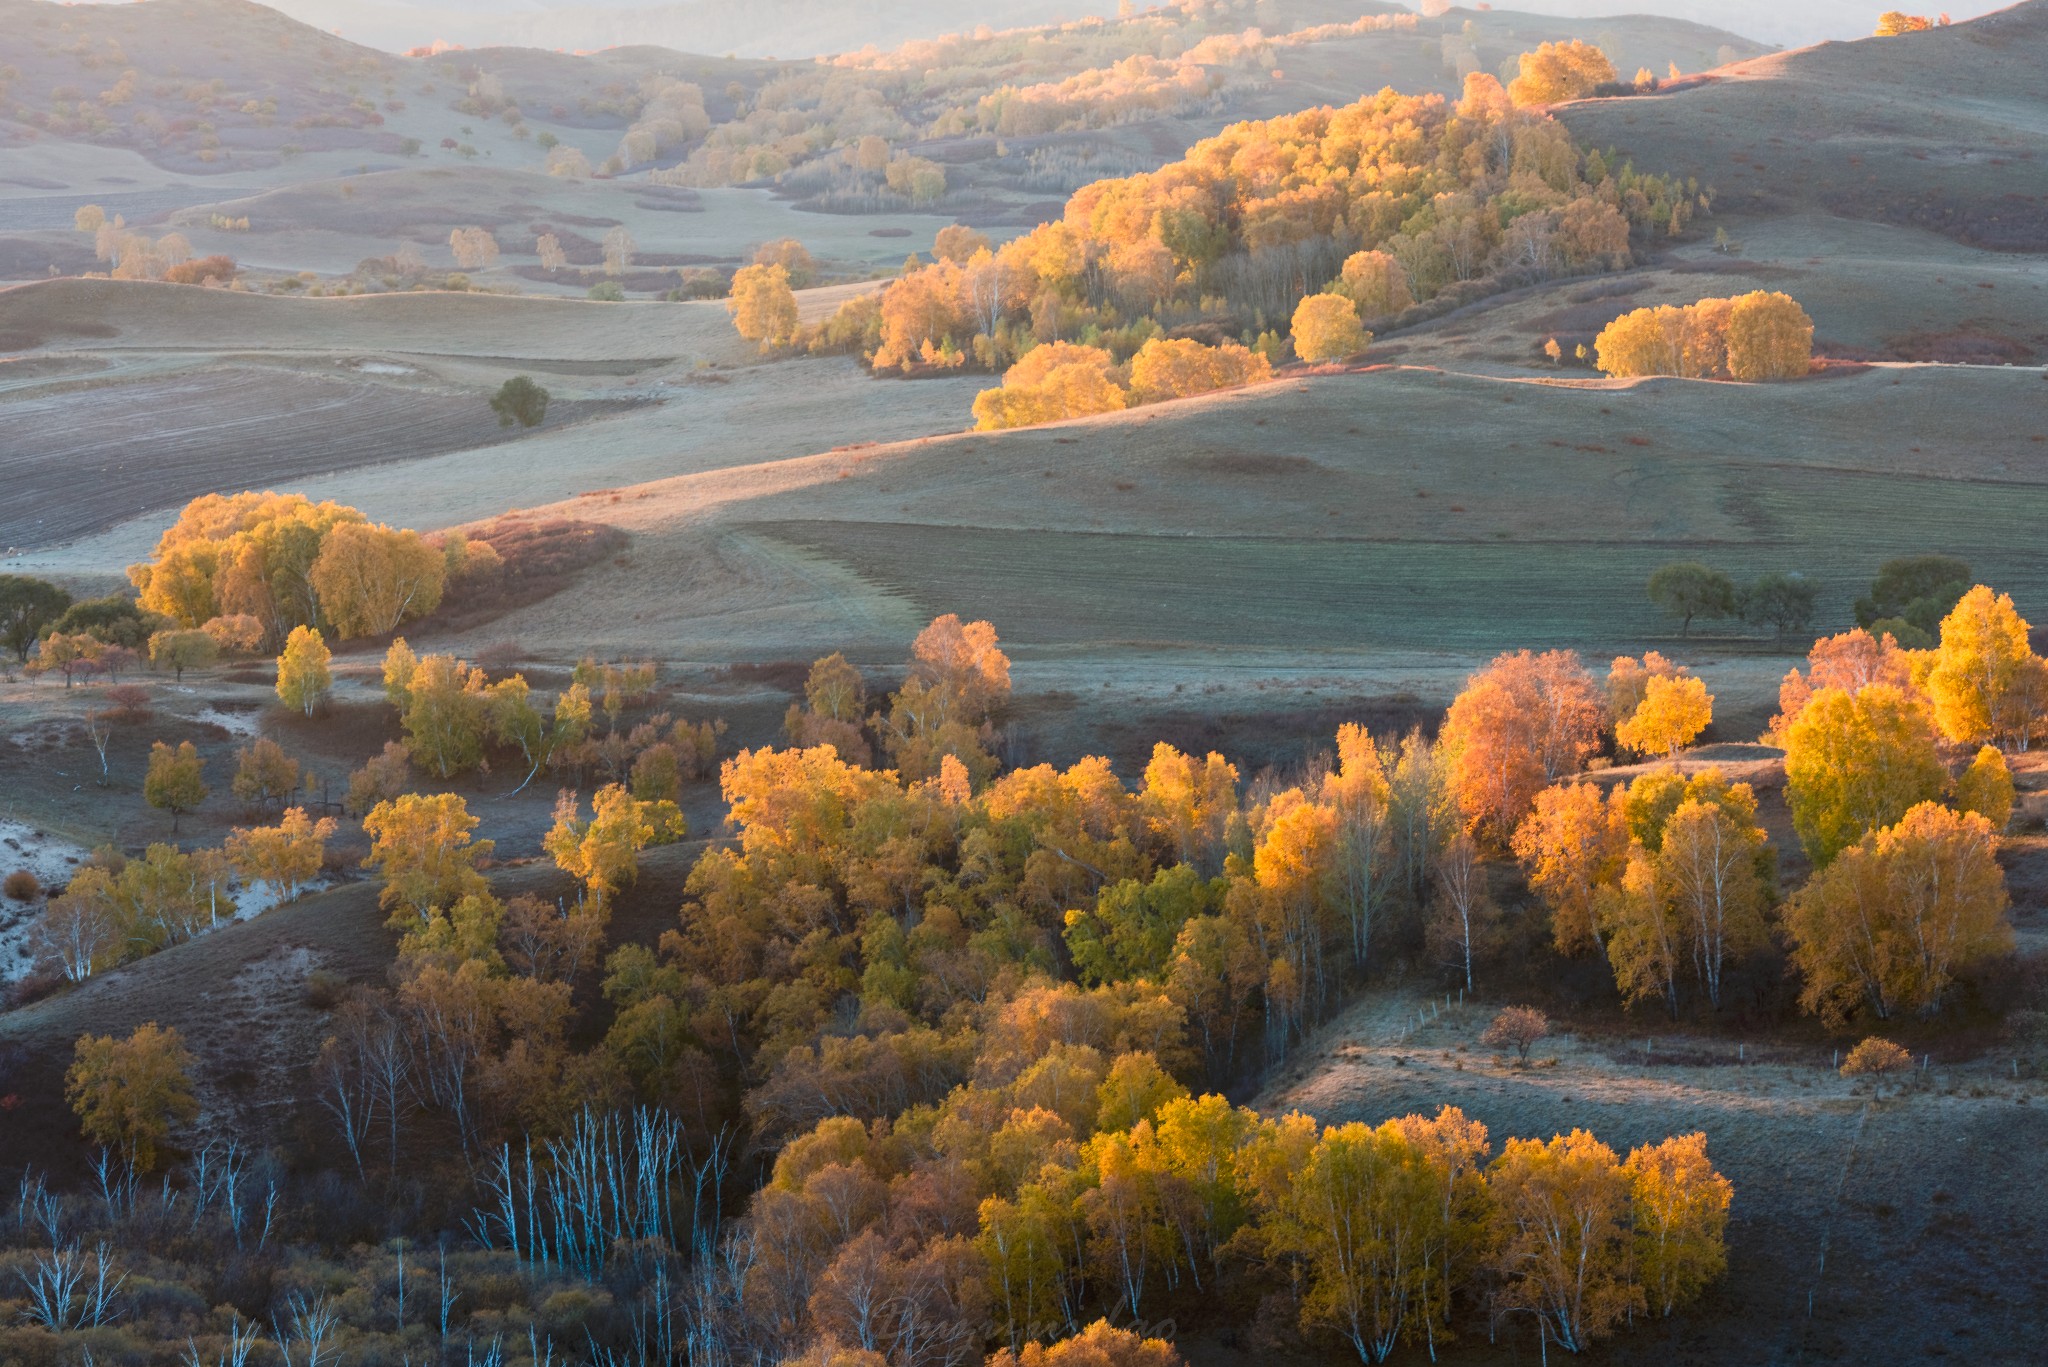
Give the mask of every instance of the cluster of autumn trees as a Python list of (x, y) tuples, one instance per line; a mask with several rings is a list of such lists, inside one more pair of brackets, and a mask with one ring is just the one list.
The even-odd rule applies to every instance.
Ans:
[[(1352, 106), (1233, 126), (1157, 172), (1091, 184), (1070, 199), (1064, 216), (996, 249), (969, 241), (939, 245), (934, 262), (907, 272), (880, 295), (851, 301), (803, 341), (819, 349), (854, 349), (880, 371), (973, 366), (1005, 372), (1042, 344), (1077, 343), (1124, 362), (1177, 327), (1238, 328), (1270, 358), (1305, 297), (1327, 293), (1339, 302), (1310, 308), (1295, 347), (1318, 358), (1346, 354), (1365, 342), (1360, 324), (1451, 292), (1483, 291), (1505, 280), (1609, 268), (1630, 258), (1632, 232), (1659, 235), (1681, 231), (1698, 203), (1698, 190), (1580, 151), (1555, 121), (1516, 109), (1493, 77), (1474, 74), (1460, 102), (1382, 92)], [(793, 321), (775, 339), (798, 341)]]
[[(38, 959), (70, 982), (82, 982), (94, 974), (182, 942), (239, 915), (237, 890), (253, 891), (262, 885), (276, 901), (288, 901), (323, 871), (327, 842), (338, 825), (332, 818), (313, 818), (301, 807), (283, 809), (276, 824), (234, 829), (221, 849), (182, 850), (168, 843), (152, 843), (140, 858), (127, 858), (111, 846), (99, 849), (50, 902), (35, 931), (33, 947)], [(191, 809), (206, 797), (201, 760), (189, 742), (175, 748), (157, 743), (144, 789), (151, 803), (175, 812)], [(233, 789), (251, 808), (282, 801), (297, 788), (298, 768), (272, 741), (259, 740), (240, 754)]]
[[(1755, 792), (1710, 768), (1690, 775), (1660, 768), (1605, 792), (1590, 783), (1568, 781), (1496, 803), (1498, 812), (1528, 811), (1513, 825), (1512, 846), (1551, 917), (1554, 946), (1565, 955), (1605, 952), (1625, 999), (1662, 1000), (1675, 1015), (1687, 990), (1720, 1007), (1728, 968), (1780, 938), (1801, 981), (1801, 1004), (1837, 1026), (1864, 1011), (1879, 1019), (1940, 1012), (1963, 976), (2012, 950), (2008, 898), (1996, 848), (2014, 805), (2014, 785), (2001, 748), (2025, 748), (2044, 726), (2044, 670), (2010, 601), (1981, 586), (1969, 590), (1942, 623), (1939, 646), (1916, 652), (1860, 629), (1817, 643), (1806, 668), (1787, 675), (1772, 736), (1786, 751), (1786, 797), (1797, 836), (1816, 873), (1781, 906), (1774, 855), (1757, 820)], [(1711, 702), (1698, 682), (1654, 655), (1618, 661), (1608, 684), (1613, 715), (1634, 711), (1615, 731), (1624, 745), (1651, 752), (1685, 743), (1709, 717)], [(1582, 746), (1591, 738), (1593, 699), (1582, 681), (1567, 690)]]
[[(1016, 1042), (992, 1031), (980, 1075), (942, 1100), (866, 1126), (848, 1116), (825, 1120), (784, 1144), (771, 1176), (730, 1238), (756, 1260), (711, 1327), (716, 1343), (764, 1346), (785, 1360), (814, 1361), (837, 1350), (879, 1354), (868, 1362), (974, 1361), (988, 1324), (1006, 1348), (990, 1361), (1031, 1360), (1036, 1339), (1101, 1335), (1099, 1315), (1141, 1323), (1248, 1281), (1298, 1288), (1301, 1326), (1349, 1346), (1361, 1361), (1382, 1362), (1405, 1344), (1437, 1349), (1474, 1330), (1532, 1319), (1544, 1343), (1579, 1352), (1635, 1317), (1671, 1316), (1721, 1274), (1730, 1184), (1711, 1167), (1701, 1134), (1638, 1147), (1624, 1159), (1584, 1130), (1546, 1140), (1507, 1139), (1496, 1156), (1485, 1126), (1457, 1111), (1323, 1127), (1301, 1113), (1269, 1118), (1213, 1095), (1191, 1096), (1142, 1051), (1099, 1063), (1059, 1035), (1071, 1022), (1045, 1018), (1043, 1004), (1019, 999), (1002, 1019)], [(1024, 1044), (1039, 1046), (1039, 1062), (1020, 1068)], [(916, 1355), (918, 1343), (941, 1345), (930, 1358)]]
[(1813, 321), (1793, 299), (1781, 293), (1759, 291), (1732, 298), (1708, 298), (1691, 305), (1642, 308), (1622, 315), (1601, 332), (1595, 342), (1597, 365), (1609, 375), (1620, 377), (1660, 375), (1693, 378), (1725, 377), (1746, 382), (1792, 379), (1806, 375), (1812, 367)]
[[(1264, 1119), (1179, 1080), (1241, 1076), (1262, 1028), (1277, 1049), (1332, 1002), (1340, 977), (1378, 950), (1398, 879), (1434, 884), (1445, 846), (1463, 842), (1446, 786), (1453, 772), (1418, 735), (1385, 758), (1358, 727), (1341, 735), (1339, 764), (1309, 785), (1242, 799), (1232, 766), (1158, 747), (1139, 790), (1128, 790), (1101, 759), (1000, 773), (987, 745), (1008, 688), (1008, 663), (989, 625), (942, 617), (918, 637), (904, 686), (872, 712), (858, 671), (837, 655), (819, 661), (785, 725), (802, 749), (742, 751), (720, 774), (736, 839), (703, 853), (689, 877), (681, 922), (654, 949), (628, 944), (602, 957), (611, 1024), (587, 1054), (568, 1047), (573, 979), (602, 955), (608, 905), (646, 847), (681, 834), (675, 806), (606, 784), (588, 816), (565, 794), (545, 848), (582, 889), (575, 901), (497, 900), (479, 869), (490, 850), (458, 795), (401, 794), (364, 818), (400, 949), (391, 991), (358, 993), (322, 1053), (319, 1088), (359, 1165), (384, 1147), (393, 1165), (420, 1109), (443, 1112), (472, 1152), (506, 1133), (554, 1134), (585, 1107), (664, 1106), (709, 1135), (737, 1086), (758, 1139), (782, 1146), (771, 1180), (694, 1271), (692, 1334), (781, 1356), (845, 1350), (957, 1363), (979, 1357), (990, 1322), (1011, 1347), (1084, 1329), (1096, 1315), (1150, 1315), (1229, 1276), (1299, 1278), (1304, 1324), (1334, 1330), (1376, 1361), (1402, 1342), (1444, 1342), (1473, 1319), (1528, 1313), (1551, 1342), (1580, 1347), (1636, 1313), (1670, 1314), (1719, 1273), (1727, 1191), (1696, 1135), (1619, 1157), (1586, 1134), (1491, 1149), (1484, 1129), (1455, 1114), (1321, 1130), (1305, 1116)], [(1547, 1247), (1540, 1232), (1563, 1212), (1582, 1235)], [(865, 767), (878, 749), (896, 768)]]
[(190, 502), (160, 539), (151, 561), (128, 568), (143, 609), (169, 619), (175, 626), (229, 639), (244, 631), (235, 619), (254, 619), (263, 646), (277, 650), (297, 627), (347, 638), (386, 634), (435, 610), (451, 580), (494, 573), (500, 560), (489, 544), (454, 536), (431, 541), (416, 532), (371, 523), (359, 511), (333, 502), (313, 503), (302, 496), (254, 493), (207, 495)]
[(113, 279), (165, 281), (171, 283), (219, 287), (233, 284), (239, 271), (235, 262), (225, 254), (196, 258), (188, 237), (176, 230), (154, 240), (130, 229), (120, 213), (109, 218), (100, 205), (83, 205), (73, 215), (76, 230), (94, 236), (95, 253)]

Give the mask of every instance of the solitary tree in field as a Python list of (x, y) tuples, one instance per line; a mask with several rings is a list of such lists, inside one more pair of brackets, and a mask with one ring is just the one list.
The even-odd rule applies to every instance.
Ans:
[(1946, 14), (1939, 16), (1938, 20), (1894, 10), (1880, 14), (1873, 36), (1900, 36), (1907, 33), (1928, 31), (1938, 26), (1947, 26), (1949, 19)]
[(552, 273), (561, 269), (568, 264), (568, 259), (558, 236), (553, 233), (543, 233), (536, 240), (536, 253), (542, 268)]
[(278, 674), (276, 692), (285, 705), (301, 711), (308, 717), (312, 716), (331, 688), (330, 653), (318, 629), (301, 625), (293, 628), (277, 661)]
[(483, 227), (464, 227), (451, 230), (449, 244), (458, 266), (464, 270), (484, 269), (495, 263), (499, 256), (499, 246), (491, 232)]
[(203, 780), (203, 761), (190, 741), (181, 742), (175, 750), (161, 740), (153, 745), (144, 784), (144, 797), (150, 806), (171, 812), (176, 832), (181, 814), (194, 809), (204, 801), (209, 792)]
[(168, 1138), (173, 1124), (193, 1119), (199, 1111), (188, 1072), (193, 1061), (178, 1032), (150, 1022), (138, 1027), (125, 1041), (106, 1036), (83, 1036), (77, 1041), (74, 1060), (66, 1075), (66, 1092), (89, 1140), (118, 1152), (140, 1173), (155, 1168), (158, 1147)]
[(515, 422), (526, 428), (536, 427), (544, 421), (550, 398), (549, 391), (526, 376), (516, 376), (503, 383), (490, 402), (491, 409), (497, 414), (501, 428), (511, 428)]
[(786, 345), (795, 337), (799, 322), (798, 308), (787, 269), (779, 264), (747, 266), (735, 274), (728, 303), (728, 310), (740, 335), (747, 340), (757, 342), (765, 353)]
[(1360, 325), (1357, 309), (1349, 299), (1335, 294), (1318, 294), (1303, 297), (1292, 319), (1292, 333), (1296, 351), (1302, 360), (1312, 363), (1334, 360), (1361, 352), (1372, 338)]
[(622, 224), (612, 227), (605, 235), (602, 246), (605, 274), (612, 276), (622, 275), (631, 267), (637, 245), (630, 231)]
[(30, 650), (44, 629), (57, 621), (72, 604), (71, 596), (60, 588), (41, 580), (19, 575), (0, 575), (0, 641), (14, 652), (18, 661), (26, 661)]
[(266, 737), (259, 737), (249, 746), (238, 751), (236, 772), (231, 781), (231, 793), (251, 807), (266, 808), (272, 800), (281, 802), (297, 790), (301, 766), (274, 741)]
[(1737, 607), (1735, 586), (1729, 576), (1698, 562), (1686, 561), (1663, 565), (1651, 575), (1646, 586), (1651, 602), (1670, 615), (1681, 619), (1681, 636), (1688, 636), (1691, 623), (1696, 617), (1714, 619), (1730, 617)]

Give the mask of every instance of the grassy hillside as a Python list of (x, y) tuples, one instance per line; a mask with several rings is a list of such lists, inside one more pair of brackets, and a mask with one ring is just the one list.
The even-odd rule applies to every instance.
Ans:
[(1750, 214), (1813, 211), (1927, 228), (1998, 251), (2048, 251), (2048, 96), (2039, 78), (2048, 53), (2048, 2), (2028, 0), (1986, 18), (1931, 32), (1754, 58), (1720, 70), (1705, 84), (1649, 98), (1589, 102), (1560, 110), (1560, 116), (1585, 143), (1622, 148), (1641, 163), (1696, 174), (1717, 190), (1717, 211)]
[[(1017, 643), (1050, 651), (1139, 643), (1165, 646), (1448, 650), (1475, 655), (1524, 644), (1571, 644), (1593, 651), (1672, 634), (1642, 596), (1648, 570), (1669, 559), (1704, 557), (1741, 576), (1797, 568), (1823, 582), (1823, 624), (1839, 622), (1880, 560), (1905, 551), (1951, 549), (2018, 594), (2048, 594), (2048, 569), (2033, 531), (2048, 510), (2048, 421), (2012, 422), (2038, 400), (2039, 376), (2027, 370), (1885, 369), (1770, 388), (1676, 381), (1553, 383), (1406, 368), (1322, 376), (1124, 414), (1008, 433), (955, 436), (686, 476), (639, 489), (612, 517), (638, 534), (633, 573), (599, 572), (574, 627), (620, 650), (687, 638), (706, 651), (763, 659), (824, 641), (879, 645), (936, 610), (987, 616)], [(571, 621), (545, 605), (510, 626), (529, 642), (566, 637)]]

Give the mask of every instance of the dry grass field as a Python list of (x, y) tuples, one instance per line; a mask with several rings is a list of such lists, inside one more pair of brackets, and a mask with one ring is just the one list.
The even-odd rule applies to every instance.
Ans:
[[(139, 515), (167, 513), (202, 493), (294, 485), (310, 477), (368, 464), (409, 462), (446, 451), (492, 446), (515, 438), (475, 396), (425, 393), (351, 377), (317, 378), (302, 371), (252, 365), (182, 372), (172, 378), (95, 387), (86, 395), (46, 392), (6, 404), (7, 437), (0, 447), (0, 476), (10, 491), (0, 511), (0, 546), (21, 547), (59, 543)], [(628, 407), (626, 401), (585, 401), (553, 404), (548, 423), (554, 429)], [(292, 415), (290, 435), (279, 432), (280, 411)], [(89, 403), (93, 420), (81, 425), (78, 410)]]
[[(1953, 549), (2020, 595), (2048, 593), (2048, 572), (2032, 532), (2048, 507), (2047, 431), (2012, 430), (2043, 384), (2031, 370), (1886, 367), (1769, 388), (1662, 380), (1629, 384), (1513, 379), (1412, 368), (1314, 375), (1181, 404), (1013, 433), (967, 434), (684, 476), (639, 489), (605, 516), (636, 534), (634, 571), (598, 575), (580, 629), (625, 649), (684, 639), (709, 652), (782, 657), (821, 640), (879, 650), (935, 610), (983, 614), (1025, 648), (1156, 646), (1444, 650), (1470, 657), (1523, 644), (1573, 644), (1592, 653), (1670, 635), (1641, 593), (1648, 570), (1668, 559), (1704, 557), (1740, 576), (1798, 568), (1824, 584), (1823, 624), (1839, 622), (1879, 561), (1910, 550)], [(525, 640), (545, 640), (568, 628), (560, 609), (542, 605), (504, 625)], [(687, 593), (650, 595), (634, 586), (647, 568)]]

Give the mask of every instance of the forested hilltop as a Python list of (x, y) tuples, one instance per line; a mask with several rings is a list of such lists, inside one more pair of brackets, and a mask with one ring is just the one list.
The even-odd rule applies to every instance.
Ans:
[[(1573, 43), (1526, 56), (1512, 90), (1484, 72), (1468, 76), (1461, 100), (1383, 90), (1352, 105), (1233, 126), (1159, 171), (1087, 185), (1068, 200), (1063, 216), (998, 247), (966, 227), (941, 233), (932, 264), (911, 266), (879, 295), (861, 295), (814, 329), (800, 329), (787, 268), (769, 260), (738, 273), (730, 306), (742, 335), (774, 347), (856, 351), (876, 372), (931, 373), (966, 367), (1011, 374), (978, 410), (986, 427), (1096, 412), (1262, 377), (1276, 359), (1327, 359), (1364, 350), (1372, 327), (1403, 326), (1512, 286), (1620, 268), (1654, 244), (1679, 236), (1712, 200), (1695, 180), (1651, 174), (1575, 144), (1564, 127), (1531, 105), (1596, 86), (1614, 73), (1599, 50)], [(1110, 373), (1136, 356), (1159, 363), (1127, 372)]]

